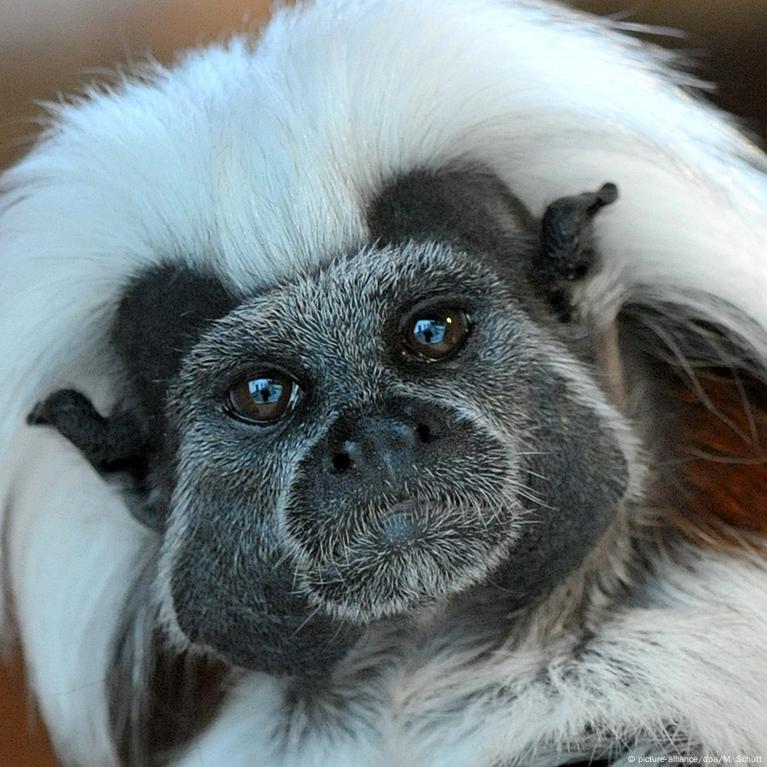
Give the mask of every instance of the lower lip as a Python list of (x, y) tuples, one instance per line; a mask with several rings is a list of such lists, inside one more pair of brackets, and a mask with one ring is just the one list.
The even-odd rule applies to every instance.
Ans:
[(413, 513), (416, 510), (420, 503), (417, 499), (410, 499), (396, 504), (388, 509), (387, 516)]
[(394, 547), (405, 546), (413, 542), (419, 532), (414, 513), (420, 505), (419, 501), (413, 499), (396, 504), (388, 510), (382, 522), (382, 531), (387, 544)]

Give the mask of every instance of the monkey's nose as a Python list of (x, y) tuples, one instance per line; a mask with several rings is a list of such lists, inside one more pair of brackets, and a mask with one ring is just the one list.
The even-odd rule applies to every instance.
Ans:
[(439, 439), (443, 430), (439, 415), (429, 407), (404, 406), (399, 412), (385, 412), (354, 419), (350, 418), (340, 419), (329, 432), (324, 452), (327, 472), (341, 481), (352, 479), (368, 481), (384, 478), (393, 481), (401, 479), (403, 472), (410, 472), (428, 450), (428, 446)]

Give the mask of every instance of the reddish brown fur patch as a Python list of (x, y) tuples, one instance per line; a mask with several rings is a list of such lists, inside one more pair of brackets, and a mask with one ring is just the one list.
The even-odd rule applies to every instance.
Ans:
[(764, 536), (767, 545), (767, 397), (755, 383), (711, 375), (697, 378), (694, 387), (680, 381), (675, 388), (675, 399), (679, 406), (667, 435), (669, 442), (663, 452), (666, 456), (661, 471), (666, 496), (671, 506), (670, 517), (673, 524), (698, 542), (719, 547), (742, 545), (747, 540)]

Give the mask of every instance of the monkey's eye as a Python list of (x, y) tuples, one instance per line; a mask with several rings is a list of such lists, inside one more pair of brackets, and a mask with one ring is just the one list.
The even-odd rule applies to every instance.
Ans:
[(407, 351), (427, 361), (436, 361), (448, 358), (460, 348), (468, 335), (469, 323), (467, 316), (462, 310), (449, 308), (417, 310), (406, 322), (404, 328), (404, 339)]
[(274, 370), (257, 372), (241, 380), (227, 391), (225, 406), (228, 414), (247, 423), (268, 424), (277, 421), (296, 403), (300, 390), (298, 386), (285, 372)]

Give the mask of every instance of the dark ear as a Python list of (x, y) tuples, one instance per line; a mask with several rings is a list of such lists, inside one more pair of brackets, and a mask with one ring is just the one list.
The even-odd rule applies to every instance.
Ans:
[(68, 389), (56, 391), (45, 400), (37, 404), (27, 418), (28, 424), (52, 426), (77, 447), (96, 469), (103, 472), (140, 470), (141, 459), (149, 447), (149, 437), (145, 424), (134, 411), (121, 411), (105, 419), (84, 395), (77, 391)]
[(547, 207), (541, 223), (540, 246), (532, 264), (532, 278), (542, 289), (550, 303), (564, 321), (570, 318), (571, 311), (570, 292), (573, 283), (587, 276), (597, 265), (597, 257), (593, 242), (593, 219), (600, 210), (618, 199), (618, 187), (612, 183), (605, 183), (598, 191), (558, 199)]
[[(239, 302), (216, 276), (181, 265), (164, 264), (151, 269), (133, 279), (122, 295), (111, 331), (112, 342), (122, 365), (122, 377), (127, 378), (129, 406), (121, 402), (107, 418), (101, 415), (86, 396), (74, 390), (58, 390), (36, 406), (27, 418), (29, 424), (52, 426), (73, 444), (100, 473), (127, 472), (143, 495), (149, 490), (147, 479), (152, 471), (158, 476), (164, 473), (152, 464), (168, 460), (165, 417), (167, 387), (179, 371), (183, 358), (210, 322), (227, 314)], [(153, 522), (143, 509), (137, 508), (137, 514), (147, 525)]]

